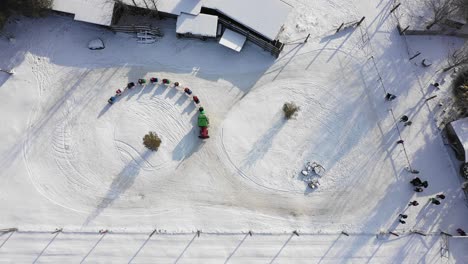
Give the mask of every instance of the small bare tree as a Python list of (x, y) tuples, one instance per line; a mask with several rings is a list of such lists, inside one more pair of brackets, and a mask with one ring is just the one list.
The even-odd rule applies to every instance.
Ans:
[(426, 27), (426, 29), (430, 29), (435, 25), (443, 21), (448, 18), (459, 10), (455, 2), (460, 0), (425, 0), (425, 2), (426, 6), (430, 9), (432, 13), (432, 17), (430, 22), (429, 23)]
[(443, 69), (444, 72), (448, 71), (456, 67), (468, 64), (468, 44), (465, 44), (464, 46), (457, 50), (451, 53), (448, 58), (448, 66)]

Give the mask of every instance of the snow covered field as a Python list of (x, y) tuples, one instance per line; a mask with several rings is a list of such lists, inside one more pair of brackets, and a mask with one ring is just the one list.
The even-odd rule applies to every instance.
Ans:
[(466, 249), (466, 239), (458, 238), (449, 239), (450, 251), (441, 257), (440, 249), (445, 243), (442, 238), (433, 236), (425, 237), (415, 235), (386, 239), (377, 239), (371, 235), (361, 235), (347, 237), (343, 235), (305, 235), (297, 236), (289, 234), (279, 235), (252, 235), (244, 234), (225, 235), (215, 234), (203, 234), (199, 237), (195, 234), (187, 234), (167, 235), (155, 234), (150, 237), (146, 234), (123, 234), (119, 233), (97, 234), (85, 234), (63, 233), (56, 234), (44, 233), (14, 233), (0, 250), (2, 260), (12, 259), (16, 263), (31, 263), (35, 261), (39, 263), (463, 263), (467, 256)]
[[(110, 233), (101, 242), (110, 248), (128, 241), (128, 249), (90, 254), (90, 262), (128, 262), (155, 228), (171, 233), (188, 233), (198, 230), (215, 233), (268, 232), (288, 235), (245, 238), (245, 243), (252, 243), (251, 252), (243, 252), (244, 243), (236, 252), (237, 262), (291, 262), (291, 256), (297, 256), (297, 262), (334, 262), (338, 260), (413, 263), (420, 261), (435, 263), (442, 261), (467, 262), (468, 239), (453, 239), (453, 253), (446, 259), (440, 257), (440, 236), (421, 237), (413, 235), (377, 241), (373, 235), (381, 230), (407, 233), (412, 229), (436, 235), (442, 230), (453, 234), (458, 227), (468, 230), (468, 212), (458, 177), (434, 120), (435, 102), (425, 102), (425, 98), (448, 91), (448, 83), (435, 92), (430, 86), (444, 62), (448, 49), (459, 46), (462, 41), (451, 38), (408, 38), (408, 42), (398, 35), (393, 18), (387, 14), (393, 1), (289, 1), (293, 8), (280, 39), (288, 44), (277, 60), (248, 42), (240, 54), (212, 42), (176, 38), (174, 20), (160, 22), (166, 36), (153, 45), (139, 45), (134, 38), (57, 16), (34, 20), (23, 18), (11, 21), (4, 31), (15, 36), (14, 43), (0, 39), (0, 68), (15, 68), (13, 77), (0, 73), (1, 136), (0, 153), (0, 227), (34, 232), (0, 235), (0, 262), (30, 263), (38, 256), (40, 262), (80, 262), (100, 237), (81, 232), (96, 232), (101, 229), (132, 234), (121, 235)], [(163, 262), (224, 262), (246, 236), (241, 234), (220, 238), (215, 235), (194, 239), (192, 234), (165, 237), (161, 243), (168, 248), (162, 256), (149, 251), (152, 238), (134, 261), (152, 262), (151, 257), (158, 257)], [(177, 81), (193, 90), (210, 117), (210, 140), (199, 141), (196, 123), (197, 109), (189, 97), (175, 87), (150, 84), (127, 91), (110, 107), (106, 100), (129, 82), (152, 76)], [(306, 161), (317, 161), (327, 169), (317, 190), (308, 189), (300, 174)], [(414, 193), (409, 183), (413, 175), (403, 169), (409, 165), (421, 172), (418, 176), (429, 181), (429, 186), (423, 193)], [(148, 152), (140, 142), (149, 129), (160, 134), (163, 142), (158, 152)], [(285, 121), (280, 107), (287, 101), (292, 101), (302, 107), (296, 119)], [(344, 22), (357, 19), (366, 15), (365, 23), (356, 30), (349, 29), (334, 35), (332, 30)], [(342, 231), (367, 235), (346, 237), (335, 235), (289, 237), (292, 230), (317, 234), (338, 234)], [(87, 42), (98, 37), (107, 44), (105, 50), (93, 51), (86, 48)], [(221, 254), (204, 256), (190, 245), (203, 249), (219, 244)], [(428, 204), (428, 198), (442, 192), (448, 197), (438, 206)], [(394, 122), (404, 113), (414, 122), (409, 128)], [(59, 259), (46, 257), (65, 248), (76, 248)], [(430, 57), (434, 65), (428, 69), (419, 66), (423, 57)], [(422, 51), (422, 56), (413, 61), (408, 61), (408, 51)], [(402, 211), (409, 215), (406, 225), (398, 224), (397, 217)], [(398, 96), (393, 102), (386, 102), (384, 89)], [(55, 234), (37, 232), (54, 230), (59, 227), (71, 233)], [(420, 202), (418, 207), (406, 207), (412, 199)], [(396, 144), (400, 133), (406, 148)], [(311, 36), (307, 43), (302, 43), (309, 32)]]

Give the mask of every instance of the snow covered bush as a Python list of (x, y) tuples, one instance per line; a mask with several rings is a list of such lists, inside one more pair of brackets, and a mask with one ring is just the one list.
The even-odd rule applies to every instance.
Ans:
[(156, 151), (159, 147), (160, 146), (162, 141), (161, 140), (155, 132), (150, 132), (144, 136), (143, 141), (144, 146), (153, 151)]
[(298, 106), (293, 102), (285, 102), (283, 106), (283, 111), (285, 115), (286, 118), (289, 119), (297, 115), (297, 111), (299, 111), (300, 107)]

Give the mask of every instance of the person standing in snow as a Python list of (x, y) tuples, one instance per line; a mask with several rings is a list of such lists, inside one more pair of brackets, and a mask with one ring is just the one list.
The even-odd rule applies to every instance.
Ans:
[(385, 97), (385, 98), (387, 101), (391, 101), (395, 99), (396, 97), (397, 96), (390, 93), (387, 93)]
[(442, 200), (445, 199), (446, 196), (443, 194), (437, 194), (436, 197), (437, 198)]
[(201, 107), (199, 108), (198, 125), (200, 127), (208, 127), (209, 125), (209, 119), (206, 115), (203, 107)]
[(415, 199), (414, 201), (410, 202), (408, 206), (418, 206), (419, 204)]
[(205, 139), (209, 138), (208, 132), (209, 120), (205, 113), (204, 108), (200, 106), (199, 111), (198, 121), (198, 125), (200, 128), (200, 133), (199, 137), (203, 139)]
[(418, 177), (415, 178), (410, 181), (410, 183), (414, 186), (421, 186), (422, 182), (420, 178)]
[(421, 184), (422, 187), (427, 188), (428, 186), (428, 182), (427, 181), (423, 181)]
[(435, 198), (430, 198), (429, 200), (432, 204), (439, 205), (440, 205), (440, 201)]
[(399, 222), (402, 224), (406, 224), (406, 221), (402, 220), (405, 219), (408, 217), (406, 214), (399, 214)]
[(400, 119), (399, 121), (404, 123), (404, 126), (410, 126), (412, 123), (413, 122), (409, 121), (409, 119), (407, 115), (403, 115)]

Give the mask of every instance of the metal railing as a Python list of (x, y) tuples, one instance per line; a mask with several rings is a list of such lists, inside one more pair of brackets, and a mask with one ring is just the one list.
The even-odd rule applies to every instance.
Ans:
[(157, 36), (162, 37), (165, 35), (162, 32), (158, 27), (154, 27), (150, 25), (114, 25), (116, 26), (111, 26), (111, 29), (116, 32), (129, 33), (136, 33), (140, 32), (145, 31)]

